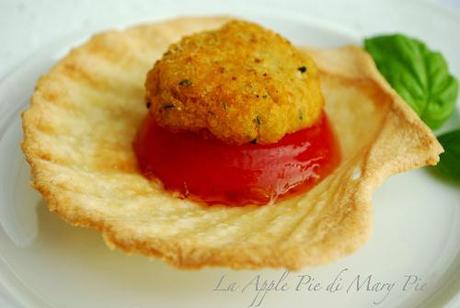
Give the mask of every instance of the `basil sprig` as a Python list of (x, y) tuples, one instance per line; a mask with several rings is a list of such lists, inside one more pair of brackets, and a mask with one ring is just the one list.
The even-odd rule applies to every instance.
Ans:
[(414, 110), (427, 125), (434, 129), (439, 128), (452, 114), (455, 108), (458, 90), (458, 81), (449, 73), (447, 64), (443, 56), (439, 52), (431, 51), (422, 41), (400, 34), (393, 34), (366, 38), (363, 45), (373, 58), (379, 70), (391, 85)]
[[(439, 128), (454, 112), (458, 93), (458, 81), (449, 73), (447, 64), (443, 56), (438, 52), (430, 50), (422, 41), (400, 34), (392, 34), (372, 37), (365, 39), (364, 46), (374, 60), (378, 69), (390, 84), (421, 118), (425, 123), (433, 129)], [(460, 182), (460, 128), (437, 137), (445, 151), (440, 157), (440, 161), (435, 168), (441, 175)]]

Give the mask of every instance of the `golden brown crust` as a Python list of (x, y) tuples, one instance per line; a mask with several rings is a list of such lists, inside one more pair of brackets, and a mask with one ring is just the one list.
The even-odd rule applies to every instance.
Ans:
[(317, 120), (324, 104), (320, 89), (319, 78), (316, 66), (309, 55), (301, 52), (280, 35), (253, 23), (240, 20), (231, 20), (216, 30), (200, 32), (186, 37), (171, 45), (161, 59), (156, 62), (146, 81), (146, 99), (150, 107), (150, 111), (159, 125), (175, 130), (207, 131), (225, 142), (239, 144), (251, 142), (264, 143), (275, 143), (286, 134), (309, 126)]
[(159, 185), (148, 181), (137, 172), (131, 142), (146, 112), (143, 97), (143, 81), (152, 59), (159, 58), (168, 45), (183, 35), (220, 26), (226, 18), (182, 18), (157, 24), (134, 27), (121, 32), (111, 31), (97, 35), (84, 45), (75, 49), (38, 82), (30, 107), (23, 115), (24, 140), (22, 148), (32, 168), (33, 184), (48, 202), (48, 207), (70, 223), (100, 230), (109, 246), (162, 259), (180, 268), (199, 268), (205, 266), (223, 266), (239, 268), (283, 267), (293, 269), (329, 262), (354, 251), (367, 240), (371, 225), (371, 195), (377, 185), (392, 174), (435, 163), (442, 149), (430, 131), (381, 77), (369, 56), (358, 47), (311, 51), (321, 73), (321, 84), (325, 98), (325, 106), (339, 139), (343, 153), (343, 161), (336, 171), (307, 194), (267, 206), (232, 208), (216, 206), (207, 208), (190, 201), (178, 199), (163, 191)]

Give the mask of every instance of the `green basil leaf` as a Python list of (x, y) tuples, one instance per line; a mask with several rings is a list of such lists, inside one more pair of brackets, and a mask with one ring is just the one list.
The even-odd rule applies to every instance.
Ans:
[(437, 172), (446, 177), (460, 182), (460, 129), (458, 129), (439, 136), (438, 139), (445, 151), (445, 152), (440, 155), (440, 160), (438, 164), (434, 167)]
[(443, 56), (438, 52), (431, 51), (424, 43), (416, 39), (400, 34), (392, 34), (367, 38), (364, 42), (365, 49), (371, 54), (378, 69), (400, 96), (409, 104), (425, 123), (433, 129), (439, 128), (451, 115), (454, 110), (458, 92), (458, 81), (449, 73), (447, 64)]

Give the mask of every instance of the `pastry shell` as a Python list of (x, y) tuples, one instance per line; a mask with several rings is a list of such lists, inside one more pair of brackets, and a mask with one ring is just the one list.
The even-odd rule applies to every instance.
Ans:
[(30, 106), (22, 115), (24, 135), (22, 149), (32, 169), (33, 186), (41, 192), (50, 209), (72, 225), (93, 228), (102, 232), (106, 245), (127, 251), (160, 258), (180, 268), (200, 268), (204, 266), (221, 266), (233, 268), (260, 268), (269, 267), (294, 269), (326, 263), (353, 252), (366, 242), (370, 234), (372, 222), (371, 196), (376, 187), (392, 174), (437, 163), (442, 148), (429, 129), (387, 83), (377, 70), (370, 56), (358, 46), (351, 46), (325, 50), (309, 49), (319, 68), (326, 110), (341, 146), (342, 162), (335, 171), (307, 193), (265, 206), (228, 207), (224, 206), (207, 206), (179, 198), (163, 190), (160, 183), (147, 180), (137, 170), (132, 141), (147, 112), (144, 101), (144, 84), (146, 73), (169, 45), (184, 35), (222, 25), (227, 18), (194, 18), (190, 17), (137, 26), (120, 31), (109, 31), (96, 35), (83, 45), (74, 49), (38, 81)]

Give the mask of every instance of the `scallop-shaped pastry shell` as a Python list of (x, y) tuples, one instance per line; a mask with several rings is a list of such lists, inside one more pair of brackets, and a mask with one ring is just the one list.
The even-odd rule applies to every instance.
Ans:
[(310, 50), (319, 67), (326, 109), (339, 141), (343, 156), (340, 166), (329, 176), (307, 193), (284, 201), (264, 206), (227, 207), (223, 206), (208, 207), (178, 198), (162, 189), (159, 183), (149, 181), (138, 172), (132, 146), (133, 138), (147, 112), (144, 101), (144, 82), (146, 73), (172, 42), (187, 34), (220, 26), (226, 18), (181, 18), (160, 23), (137, 26), (121, 31), (110, 31), (96, 35), (83, 45), (73, 50), (38, 81), (29, 109), (23, 113), (24, 140), (22, 148), (32, 168), (33, 186), (41, 192), (51, 210), (73, 225), (93, 228), (102, 232), (104, 240), (109, 246), (160, 258), (180, 268), (199, 268), (205, 266), (224, 266), (234, 268), (281, 267), (293, 269), (325, 263), (353, 252), (368, 239), (372, 223), (371, 196), (376, 187), (390, 175), (437, 162), (442, 149), (429, 129), (383, 79), (369, 56), (360, 47), (352, 46), (327, 50)]

